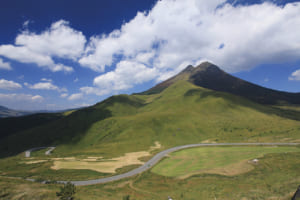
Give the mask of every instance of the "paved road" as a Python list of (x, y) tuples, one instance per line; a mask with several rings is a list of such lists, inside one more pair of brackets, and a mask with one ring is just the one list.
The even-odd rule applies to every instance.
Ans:
[(31, 156), (31, 152), (36, 151), (43, 149), (49, 148), (49, 150), (45, 152), (45, 155), (50, 155), (51, 153), (56, 147), (37, 147), (35, 148), (30, 149), (26, 151), (25, 152), (25, 157), (30, 157)]
[[(217, 143), (207, 144), (204, 143), (200, 144), (192, 144), (174, 147), (163, 151), (157, 154), (142, 166), (126, 173), (110, 177), (97, 179), (93, 180), (77, 181), (71, 181), (71, 183), (78, 186), (91, 185), (103, 183), (106, 183), (130, 177), (141, 173), (147, 170), (157, 163), (164, 157), (169, 153), (183, 149), (195, 147), (199, 147), (218, 146), (295, 146), (300, 145), (300, 143)], [(58, 183), (67, 183), (67, 181), (58, 181)]]

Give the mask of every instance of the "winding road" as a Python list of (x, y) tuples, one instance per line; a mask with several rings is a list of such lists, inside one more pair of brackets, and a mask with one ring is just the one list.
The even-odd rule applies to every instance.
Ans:
[(30, 149), (26, 151), (25, 152), (25, 157), (30, 157), (31, 156), (31, 152), (36, 151), (43, 149), (49, 148), (50, 149), (46, 151), (45, 154), (46, 155), (50, 155), (51, 153), (56, 147), (38, 147)]
[[(96, 184), (106, 183), (130, 177), (141, 173), (146, 171), (161, 160), (164, 157), (168, 154), (172, 152), (188, 148), (199, 147), (206, 147), (213, 146), (211, 147), (220, 146), (295, 146), (300, 145), (300, 143), (202, 143), (200, 144), (192, 144), (174, 147), (163, 151), (157, 154), (143, 165), (131, 171), (121, 174), (110, 177), (91, 180), (75, 181), (69, 181), (73, 184), (77, 186), (93, 185)], [(63, 183), (64, 184), (68, 182), (66, 181), (56, 181), (59, 183)], [(26, 179), (31, 181), (33, 180), (31, 179)]]

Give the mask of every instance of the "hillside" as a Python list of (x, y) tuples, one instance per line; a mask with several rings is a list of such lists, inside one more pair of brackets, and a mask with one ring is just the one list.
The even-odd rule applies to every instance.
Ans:
[[(54, 153), (61, 156), (68, 156), (76, 154), (96, 154), (105, 157), (120, 156), (127, 152), (133, 152), (147, 149), (157, 141), (161, 143), (163, 149), (179, 145), (205, 141), (212, 142), (267, 142), (294, 141), (299, 140), (300, 118), (300, 112), (280, 109), (258, 104), (241, 97), (200, 87), (184, 80), (177, 80), (159, 93), (143, 95), (122, 95), (114, 96), (91, 107), (73, 112), (66, 116), (61, 116), (57, 119), (25, 130), (19, 130), (0, 141), (0, 148), (1, 156), (13, 155), (32, 147), (51, 145), (58, 146)], [(9, 125), (14, 126), (18, 123), (11, 121)]]
[(218, 91), (226, 92), (243, 97), (261, 104), (272, 104), (270, 105), (279, 104), (295, 104), (300, 105), (300, 93), (291, 93), (278, 91), (266, 88), (260, 86), (243, 80), (233, 76), (223, 71), (215, 65), (208, 62), (205, 62), (196, 67), (189, 66), (177, 75), (161, 83), (147, 91), (141, 94), (154, 94), (160, 92), (169, 86), (173, 83), (179, 80), (186, 80), (198, 86)]

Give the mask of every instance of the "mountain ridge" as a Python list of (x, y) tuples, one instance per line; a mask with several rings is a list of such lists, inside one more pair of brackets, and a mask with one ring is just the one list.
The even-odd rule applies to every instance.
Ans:
[(264, 87), (258, 85), (241, 79), (229, 74), (222, 70), (217, 66), (209, 62), (204, 62), (196, 67), (194, 67), (191, 65), (188, 66), (178, 74), (160, 83), (146, 91), (139, 94), (155, 94), (161, 92), (175, 82), (179, 80), (186, 80), (198, 86), (218, 91), (226, 92), (243, 97), (261, 104), (277, 105), (292, 104), (300, 105), (300, 93), (295, 93), (280, 91), (275, 90)]
[(20, 111), (8, 108), (4, 106), (1, 106), (0, 104), (0, 118), (12, 117), (16, 117), (32, 114), (32, 112), (28, 111)]

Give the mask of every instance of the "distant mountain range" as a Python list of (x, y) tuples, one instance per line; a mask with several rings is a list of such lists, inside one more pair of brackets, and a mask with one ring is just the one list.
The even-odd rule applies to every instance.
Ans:
[(34, 113), (35, 112), (25, 111), (21, 111), (10, 109), (6, 107), (2, 106), (0, 106), (0, 118), (11, 117), (15, 117), (27, 115)]
[(0, 106), (0, 118), (17, 117), (19, 117), (29, 115), (41, 113), (61, 113), (73, 110), (83, 109), (82, 108), (78, 108), (62, 110), (46, 110), (28, 111), (23, 111), (11, 109), (8, 108), (3, 106)]

